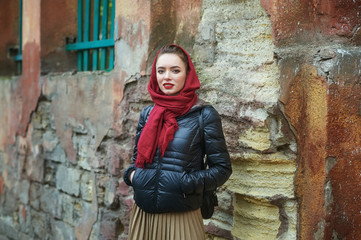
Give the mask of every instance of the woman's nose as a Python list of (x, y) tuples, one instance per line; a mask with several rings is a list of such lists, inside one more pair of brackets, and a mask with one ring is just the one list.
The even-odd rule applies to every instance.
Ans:
[(169, 79), (170, 77), (169, 71), (166, 71), (164, 77), (165, 79)]

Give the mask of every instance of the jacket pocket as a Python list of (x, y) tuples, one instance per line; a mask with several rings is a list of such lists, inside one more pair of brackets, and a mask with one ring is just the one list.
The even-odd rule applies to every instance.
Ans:
[(184, 193), (186, 195), (190, 194), (194, 192), (193, 182), (188, 173), (184, 172), (183, 172), (181, 177), (180, 180), (180, 185), (182, 193)]
[(137, 189), (146, 190), (151, 190), (155, 188), (157, 184), (156, 177), (156, 170), (154, 169), (150, 169), (136, 168), (133, 178), (132, 185), (133, 183), (133, 188)]

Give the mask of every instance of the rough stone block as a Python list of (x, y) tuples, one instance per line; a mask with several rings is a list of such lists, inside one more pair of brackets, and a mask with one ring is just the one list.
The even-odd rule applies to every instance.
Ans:
[(19, 198), (22, 203), (26, 205), (29, 201), (29, 194), (30, 184), (28, 180), (21, 180), (23, 181), (19, 182), (18, 187)]
[(80, 179), (81, 173), (79, 170), (72, 168), (68, 168), (64, 166), (60, 165), (57, 170), (56, 177), (56, 184), (57, 188), (69, 194), (76, 195), (74, 196), (79, 196), (80, 190)]
[(49, 215), (46, 214), (42, 212), (38, 211), (31, 210), (30, 212), (31, 212), (32, 231), (34, 234), (34, 238), (37, 239), (51, 239), (49, 228), (50, 230), (51, 228)]
[(202, 41), (209, 42), (214, 42), (215, 40), (215, 32), (214, 34), (215, 28), (215, 24), (211, 24), (208, 22), (203, 24), (198, 27), (200, 31), (198, 37), (201, 38)]
[(60, 194), (60, 201), (62, 214), (62, 220), (70, 225), (74, 226), (75, 225), (73, 217), (74, 217), (73, 211), (74, 213), (75, 200), (74, 198), (68, 195), (63, 193), (64, 194)]
[(33, 147), (32, 148), (32, 154), (27, 155), (25, 168), (26, 166), (26, 173), (29, 178), (34, 181), (41, 182), (43, 182), (44, 178), (44, 159), (42, 155), (43, 153), (42, 146), (37, 144)]
[(260, 126), (264, 126), (265, 122), (265, 121), (269, 116), (266, 110), (263, 106), (259, 108), (250, 106), (251, 105), (242, 105), (239, 110), (239, 116), (242, 120), (242, 118), (252, 122), (255, 125), (259, 127)]
[(4, 201), (2, 212), (5, 215), (10, 215), (17, 211), (18, 205), (17, 203), (18, 199), (18, 194), (15, 190), (15, 188), (11, 188), (5, 190), (6, 193), (3, 201)]
[(214, 63), (215, 59), (215, 55), (216, 53), (213, 45), (198, 45), (195, 49), (196, 56), (194, 60), (195, 60), (195, 63), (200, 63), (204, 64), (205, 67), (210, 66)]
[(233, 237), (231, 232), (232, 226), (233, 225), (228, 225), (228, 224), (221, 221), (215, 220), (216, 219), (212, 219), (210, 220), (206, 220), (204, 221), (204, 225), (205, 231), (207, 234), (208, 235), (206, 239), (210, 239), (215, 240), (215, 239), (222, 240), (220, 239), (227, 240), (225, 239), (233, 240)]
[(255, 128), (251, 128), (243, 133), (239, 136), (239, 140), (240, 144), (246, 147), (249, 147), (255, 150), (262, 151), (269, 149), (271, 147), (270, 132), (267, 128), (263, 127), (264, 128), (257, 127)]
[(32, 234), (32, 226), (31, 228), (32, 223), (31, 223), (32, 221), (30, 213), (30, 207), (26, 205), (20, 205), (19, 208), (18, 217), (19, 215), (19, 227), (20, 225), (21, 232), (29, 234), (33, 235)]
[(33, 209), (40, 210), (40, 198), (42, 194), (43, 190), (42, 191), (43, 187), (41, 184), (34, 182), (32, 182), (30, 186), (29, 197), (30, 201), (30, 205)]
[(58, 190), (52, 187), (45, 186), (43, 189), (43, 193), (41, 196), (40, 202), (40, 206), (43, 211), (47, 213), (49, 213), (53, 216), (59, 219), (61, 219), (62, 210), (61, 207), (60, 199), (60, 195)]
[(44, 183), (55, 187), (56, 185), (56, 176), (58, 163), (57, 165), (55, 162), (47, 160), (45, 160), (45, 167), (44, 172), (45, 170), (44, 177)]
[[(96, 198), (94, 195), (93, 199), (92, 204), (82, 201), (80, 206), (81, 206), (81, 216), (75, 229), (75, 234), (78, 240), (79, 239), (88, 239), (91, 233), (93, 226), (96, 221), (98, 217), (98, 207)], [(94, 183), (94, 187), (95, 189), (95, 185)]]
[(101, 224), (100, 221), (96, 221), (98, 222), (95, 222), (92, 228), (91, 235), (90, 233), (89, 240), (98, 240), (100, 235), (100, 228)]
[(246, 153), (241, 156), (232, 155), (233, 162), (232, 166), (233, 168), (233, 172), (230, 178), (226, 183), (227, 188), (233, 192), (245, 195), (260, 197), (271, 197), (277, 195), (282, 195), (289, 198), (294, 198), (294, 177), (296, 169), (296, 164), (295, 159), (293, 159), (288, 156), (281, 153), (267, 154), (256, 154)]
[(279, 230), (279, 239), (282, 240), (297, 239), (297, 201), (293, 200), (289, 200), (284, 203), (282, 212), (283, 212), (284, 216), (282, 217), (287, 221), (284, 221)]
[(10, 239), (19, 239), (19, 229), (15, 228), (18, 227), (17, 224), (14, 223), (12, 217), (0, 216), (0, 236), (5, 236)]
[(91, 145), (91, 137), (88, 135), (73, 134), (72, 141), (76, 151), (77, 151), (78, 165), (82, 168), (89, 171), (91, 170), (91, 167), (89, 163), (89, 160), (92, 155), (94, 155), (94, 151)]
[[(224, 93), (219, 101), (219, 104), (223, 106), (229, 106), (229, 104), (223, 104), (223, 95), (228, 94), (233, 97), (233, 101), (237, 103), (242, 102), (246, 103), (252, 101), (263, 103), (265, 108), (270, 108), (276, 104), (278, 99), (278, 91), (279, 87), (278, 78), (279, 71), (274, 60), (274, 46), (272, 40), (272, 31), (270, 21), (265, 11), (257, 1), (230, 2), (224, 3), (222, 1), (203, 1), (204, 10), (198, 32), (213, 33), (208, 30), (209, 26), (215, 26), (213, 32), (214, 36), (206, 38), (216, 38), (216, 44), (210, 42), (204, 42), (202, 34), (199, 34), (194, 48), (196, 53), (196, 59), (199, 58), (200, 61), (196, 60), (199, 75), (202, 82), (203, 90), (209, 91), (216, 88), (218, 93)], [(206, 56), (202, 57), (202, 54), (208, 54), (210, 49), (214, 50), (213, 58)], [(206, 97), (205, 99), (213, 103), (211, 98)], [(207, 59), (213, 59), (211, 66)], [(262, 116), (261, 119), (266, 118)]]
[(52, 152), (55, 148), (58, 145), (59, 141), (57, 137), (55, 132), (51, 131), (46, 131), (46, 132), (42, 134), (42, 145), (44, 150), (44, 154), (46, 152)]
[(74, 228), (63, 222), (54, 220), (53, 222), (52, 220), (52, 235), (54, 238), (55, 239), (63, 239), (72, 240), (76, 240), (74, 229)]
[(232, 232), (234, 236), (240, 239), (250, 239), (254, 240), (273, 239), (277, 239), (278, 230), (281, 223), (279, 219), (279, 208), (271, 203), (264, 199), (257, 199), (246, 197), (236, 194), (234, 204), (234, 226)]
[(80, 223), (82, 216), (83, 209), (84, 205), (82, 200), (74, 198), (73, 207), (73, 215), (72, 213), (73, 222), (74, 226), (78, 225)]
[(131, 188), (124, 182), (122, 178), (120, 178), (118, 184), (118, 188), (116, 194), (122, 196), (128, 196), (132, 194), (132, 188)]
[(228, 212), (232, 212), (233, 208), (232, 201), (232, 196), (230, 192), (229, 191), (225, 191), (225, 189), (221, 188), (217, 190), (218, 206), (217, 210), (218, 209), (221, 210)]
[(45, 151), (44, 154), (44, 158), (48, 160), (53, 160), (51, 161), (62, 163), (66, 162), (67, 158), (65, 152), (62, 148), (60, 144), (57, 144), (53, 149)]
[(113, 142), (107, 146), (107, 159), (109, 161), (108, 166), (108, 170), (112, 175), (113, 176), (118, 176), (120, 175), (120, 171), (123, 167), (123, 164), (131, 159), (133, 152), (133, 142), (128, 140), (120, 142), (116, 141)]
[(124, 227), (120, 221), (120, 220), (116, 214), (109, 212), (107, 213), (106, 213), (102, 216), (101, 225), (101, 234), (102, 238), (107, 239), (115, 239), (124, 229)]
[(118, 185), (118, 180), (114, 178), (112, 178), (107, 182), (106, 186), (106, 190), (105, 194), (104, 203), (107, 207), (114, 209), (119, 207), (119, 203), (117, 194), (116, 193)]
[(83, 172), (81, 177), (80, 184), (80, 190), (81, 198), (87, 201), (91, 201), (94, 193), (93, 192), (93, 178), (92, 174), (87, 172)]
[(32, 125), (34, 129), (45, 129), (50, 126), (50, 123), (51, 121), (49, 113), (50, 113), (50, 102), (43, 101), (39, 101), (37, 109), (36, 114), (33, 115), (32, 120)]

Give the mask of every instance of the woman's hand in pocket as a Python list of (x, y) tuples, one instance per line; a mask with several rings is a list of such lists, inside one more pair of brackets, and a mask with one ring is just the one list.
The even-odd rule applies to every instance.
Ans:
[(130, 174), (130, 177), (129, 177), (131, 184), (133, 182), (133, 178), (135, 171), (134, 169)]

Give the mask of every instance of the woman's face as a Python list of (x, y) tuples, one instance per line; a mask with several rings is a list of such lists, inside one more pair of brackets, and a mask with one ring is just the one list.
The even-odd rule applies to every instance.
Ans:
[(166, 53), (159, 56), (156, 63), (157, 79), (158, 84), (160, 89), (164, 94), (172, 96), (178, 94), (183, 88), (185, 84), (186, 76), (187, 74), (186, 65), (181, 59), (178, 55), (170, 53)]

